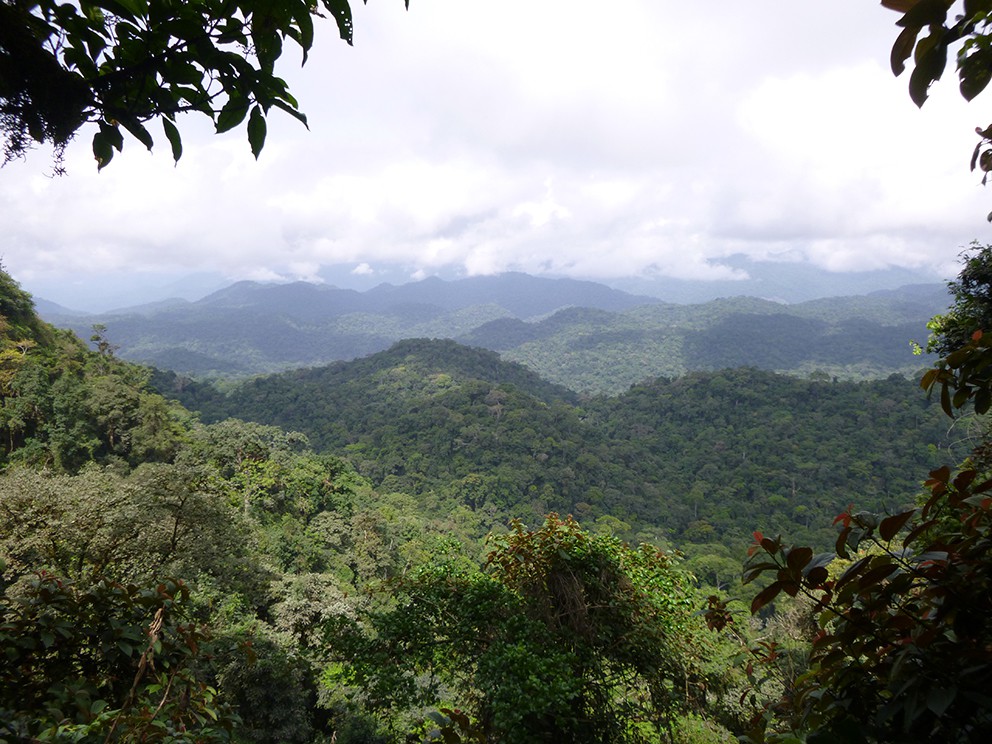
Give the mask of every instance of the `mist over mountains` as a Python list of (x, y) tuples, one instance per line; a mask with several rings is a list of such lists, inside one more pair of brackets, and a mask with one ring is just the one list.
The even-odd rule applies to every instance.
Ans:
[[(699, 304), (723, 297), (750, 296), (781, 302), (795, 303), (828, 297), (857, 295), (915, 284), (941, 283), (953, 277), (927, 271), (898, 267), (856, 272), (829, 271), (802, 260), (790, 260), (784, 255), (762, 260), (739, 254), (708, 261), (710, 266), (726, 276), (722, 279), (677, 278), (655, 273), (623, 278), (582, 277), (615, 289), (681, 304)], [(193, 302), (231, 285), (235, 280), (218, 272), (168, 273), (130, 269), (84, 276), (19, 277), (22, 284), (36, 299), (44, 298), (72, 311), (107, 314), (118, 309), (178, 298)], [(273, 281), (288, 283), (302, 279), (334, 287), (364, 292), (385, 284), (398, 286), (416, 282), (419, 275), (408, 266), (382, 263), (374, 266), (349, 264), (323, 265), (310, 277), (271, 275)], [(454, 282), (465, 278), (464, 272), (450, 267), (440, 267), (430, 273), (444, 281)]]
[(521, 362), (551, 381), (581, 392), (616, 394), (647, 378), (681, 375), (688, 371), (748, 366), (783, 372), (861, 378), (916, 371), (924, 362), (912, 353), (910, 340), (925, 341), (927, 320), (948, 306), (947, 289), (941, 284), (915, 285), (853, 297), (831, 298), (788, 304), (750, 297), (725, 298), (692, 305), (665, 302), (656, 297), (628, 293), (593, 282), (511, 273), (449, 281), (433, 278), (401, 285), (382, 284), (363, 292), (310, 283), (266, 284), (243, 280), (195, 301), (177, 299), (150, 303), (99, 315), (74, 312), (40, 300), (38, 312), (48, 321), (88, 338), (98, 323), (123, 358), (194, 376), (244, 376), (353, 359), (387, 349), (402, 338), (444, 338), (499, 352), (507, 360)]

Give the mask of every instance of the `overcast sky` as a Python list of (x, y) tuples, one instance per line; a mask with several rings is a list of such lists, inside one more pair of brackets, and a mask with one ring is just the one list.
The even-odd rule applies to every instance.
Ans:
[(413, 0), (407, 13), (401, 0), (370, 0), (368, 7), (355, 2), (355, 47), (337, 40), (333, 22), (324, 22), (306, 68), (288, 43), (282, 69), (310, 120), (310, 132), (286, 115), (272, 113), (266, 149), (255, 163), (242, 130), (215, 137), (205, 121), (182, 121), (186, 153), (174, 168), (164, 136), (151, 155), (132, 139), (104, 172), (96, 173), (86, 130), (69, 151), (67, 177), (51, 178), (49, 156), (41, 150), (0, 170), (0, 251), (4, 265), (26, 288), (60, 302), (57, 289), (125, 278), (220, 272), (226, 279), (313, 278), (321, 265), (334, 265), (343, 276), (372, 278), (392, 265), (412, 279), (442, 271), (468, 276), (508, 270), (601, 279), (648, 275), (721, 280), (735, 275), (720, 259), (740, 253), (762, 260), (807, 261), (839, 273), (900, 266), (952, 277), (960, 249), (974, 239), (989, 241), (992, 195), (968, 169), (975, 127), (992, 121), (986, 97), (964, 104), (950, 70), (921, 111), (907, 97), (907, 77), (893, 78), (887, 62), (898, 16), (871, 0), (713, 0), (706, 2), (660, 0)]

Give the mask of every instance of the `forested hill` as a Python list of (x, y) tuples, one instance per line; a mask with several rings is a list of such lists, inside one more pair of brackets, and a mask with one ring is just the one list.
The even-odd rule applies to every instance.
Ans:
[(467, 349), (449, 341), (410, 341), (363, 360), (254, 379), (223, 395), (167, 375), (158, 384), (212, 420), (233, 416), (304, 432), (318, 449), (346, 454), (380, 490), (443, 494), (474, 507), (536, 519), (549, 510), (578, 514), (583, 520), (620, 519), (631, 533), (642, 529), (680, 541), (744, 540), (761, 524), (796, 536), (811, 527), (822, 528), (818, 539), (828, 541), (831, 518), (852, 500), (871, 508), (893, 508), (911, 500), (919, 489), (918, 474), (943, 461), (946, 425), (937, 407), (922, 394), (915, 381), (897, 375), (867, 383), (801, 379), (748, 368), (657, 379), (615, 398), (599, 397), (578, 402), (569, 393), (486, 351)]
[(269, 286), (244, 281), (196, 302), (158, 303), (98, 316), (68, 314), (51, 307), (47, 319), (87, 337), (93, 324), (102, 324), (124, 358), (191, 375), (240, 376), (353, 359), (384, 350), (398, 340), (423, 337), (451, 339), (500, 352), (503, 358), (521, 362), (549, 380), (588, 393), (618, 393), (645, 379), (740, 365), (805, 375), (815, 370), (847, 378), (883, 377), (894, 372), (908, 373), (924, 364), (912, 354), (910, 340), (927, 338), (926, 321), (948, 305), (945, 286), (922, 285), (856, 297), (834, 298), (790, 305), (748, 297), (735, 297), (694, 305), (678, 305), (614, 290), (599, 284), (508, 274), (446, 282), (435, 278), (400, 286), (384, 285), (363, 293), (302, 283)]
[[(927, 471), (964, 453), (946, 453), (944, 418), (913, 381), (896, 375), (869, 383), (802, 379), (750, 368), (694, 373), (635, 386), (619, 397), (581, 397), (489, 352), (446, 341), (412, 340), (361, 360), (251, 380), (222, 394), (212, 387), (120, 361), (109, 338), (96, 334), (96, 350), (35, 318), (30, 297), (0, 273), (0, 641), (8, 663), (0, 666), (0, 722), (17, 741), (158, 741), (163, 731), (196, 732), (196, 741), (295, 744), (419, 741), (449, 705), (496, 698), (514, 727), (520, 702), (561, 687), (563, 704), (536, 697), (534, 721), (573, 710), (571, 684), (589, 674), (585, 638), (657, 672), (676, 654), (695, 665), (664, 677), (664, 692), (702, 681), (706, 695), (670, 714), (672, 730), (701, 732), (675, 741), (731, 742), (762, 705), (741, 700), (748, 674), (738, 663), (741, 642), (707, 630), (698, 611), (716, 591), (740, 592), (740, 561), (754, 529), (827, 548), (835, 542), (832, 518), (849, 504), (890, 513), (915, 499)], [(639, 681), (608, 688), (603, 699), (628, 701), (645, 688)], [(448, 674), (443, 691), (433, 686), (433, 668)], [(204, 422), (162, 392), (204, 412)], [(469, 668), (491, 669), (483, 677), (463, 677)]]

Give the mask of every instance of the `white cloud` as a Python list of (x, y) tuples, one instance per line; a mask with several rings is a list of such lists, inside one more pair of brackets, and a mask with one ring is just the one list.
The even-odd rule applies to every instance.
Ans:
[(330, 24), (322, 24), (310, 62), (301, 72), (289, 51), (285, 73), (310, 119), (310, 132), (285, 115), (270, 118), (268, 144), (256, 163), (242, 134), (212, 135), (206, 122), (184, 121), (185, 155), (175, 168), (161, 144), (152, 156), (132, 141), (104, 172), (96, 174), (84, 135), (70, 150), (68, 178), (49, 179), (43, 152), (0, 170), (1, 253), (16, 278), (72, 278), (111, 272), (216, 271), (231, 277), (317, 278), (320, 265), (350, 265), (355, 277), (368, 276), (389, 263), (420, 277), (445, 268), (470, 275), (512, 269), (601, 278), (659, 274), (684, 278), (741, 279), (741, 272), (721, 262), (726, 256), (796, 257), (839, 272), (890, 266), (953, 268), (960, 245), (990, 236), (983, 218), (992, 198), (966, 169), (981, 104), (960, 101), (950, 72), (921, 112), (886, 67), (896, 15), (861, 0), (837, 0), (828, 6), (760, 0), (749, 3), (685, 3), (657, 0), (502, 2), (435, 0), (403, 12), (387, 2), (355, 7), (355, 48), (337, 42)]

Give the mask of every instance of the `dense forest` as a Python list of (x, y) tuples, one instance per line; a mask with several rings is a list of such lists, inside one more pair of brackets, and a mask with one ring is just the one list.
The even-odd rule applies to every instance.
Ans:
[[(449, 341), (409, 340), (360, 360), (255, 379), (225, 388), (121, 361), (104, 329), (96, 328), (90, 344), (38, 320), (28, 296), (5, 274), (0, 277), (0, 412), (0, 741), (338, 742), (730, 742), (740, 735), (769, 741), (810, 724), (786, 704), (816, 668), (811, 599), (823, 586), (838, 513), (868, 541), (874, 528), (848, 504), (880, 514), (885, 541), (911, 519), (928, 471), (965, 456), (973, 444), (966, 421), (950, 427), (942, 395), (931, 399), (902, 375), (863, 383), (739, 368), (654, 379), (615, 397), (582, 397), (490, 352)], [(747, 553), (757, 590), (739, 581)], [(966, 703), (944, 697), (937, 717)], [(867, 570), (867, 558), (851, 563), (847, 573)], [(985, 505), (978, 490), (961, 503)], [(821, 730), (850, 720), (833, 714)], [(757, 614), (752, 623), (741, 615), (748, 602)], [(877, 581), (862, 577), (857, 585), (867, 592)]]
[(422, 498), (447, 498), (493, 514), (518, 516), (534, 524), (548, 511), (574, 514), (584, 522), (607, 520), (622, 537), (685, 542), (720, 542), (743, 548), (753, 530), (767, 524), (795, 539), (808, 537), (824, 547), (833, 540), (829, 520), (854, 498), (866, 508), (893, 509), (912, 499), (923, 474), (945, 460), (952, 442), (967, 438), (966, 431), (951, 430), (938, 405), (920, 393), (916, 382), (897, 375), (881, 380), (857, 382), (796, 378), (748, 368), (696, 373), (635, 386), (622, 396), (581, 398), (486, 350), (468, 348), (449, 341), (410, 340), (361, 360), (253, 379), (226, 393), (173, 375), (159, 375), (155, 383), (210, 422), (235, 417), (305, 433), (315, 449), (343, 454), (378, 490), (401, 491)]

